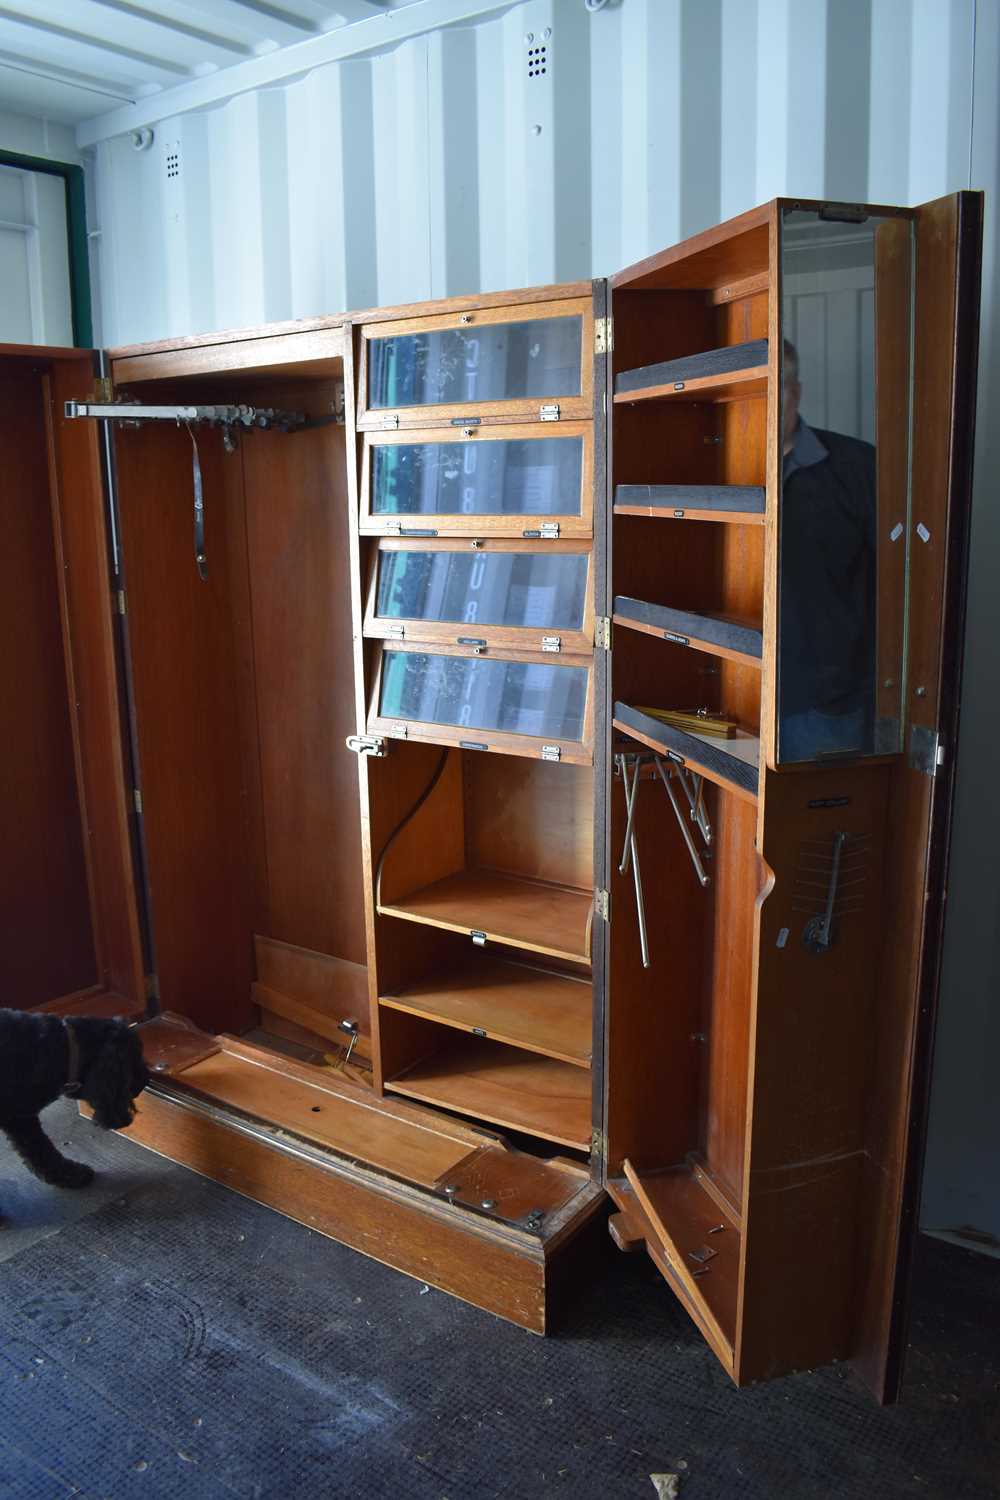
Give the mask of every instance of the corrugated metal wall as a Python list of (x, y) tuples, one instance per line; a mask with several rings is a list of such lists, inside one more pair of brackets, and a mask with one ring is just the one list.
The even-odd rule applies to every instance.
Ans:
[[(910, 204), (970, 185), (989, 192), (977, 477), (963, 737), (924, 1222), (940, 1226), (970, 1221), (1000, 1234), (1000, 1201), (994, 1155), (1000, 1128), (1000, 1100), (992, 1076), (1000, 1040), (1000, 901), (997, 877), (1000, 819), (993, 769), (1000, 732), (996, 645), (1000, 637), (1000, 514), (995, 495), (1000, 446), (995, 412), (1000, 383), (993, 204), (1000, 199), (998, 104), (1000, 5), (976, 0), (619, 0), (590, 15), (581, 0), (528, 0), (497, 18), (412, 39), (393, 50), (319, 68), (308, 76), (159, 124), (153, 149), (137, 154), (123, 137), (97, 147), (96, 202), (104, 342), (111, 344), (476, 290), (495, 290), (603, 274), (778, 193)], [(530, 47), (546, 46), (544, 71), (529, 67)]]

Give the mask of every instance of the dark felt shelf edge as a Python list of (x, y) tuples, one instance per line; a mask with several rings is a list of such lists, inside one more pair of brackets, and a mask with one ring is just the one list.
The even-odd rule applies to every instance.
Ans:
[(621, 372), (615, 378), (614, 391), (616, 395), (645, 388), (718, 375), (728, 374), (765, 365), (768, 358), (768, 340), (760, 339)]
[(614, 600), (614, 614), (649, 627), (724, 648), (758, 659), (762, 658), (763, 638), (760, 630), (713, 616), (675, 609), (624, 596), (616, 596)]
[(615, 505), (633, 506), (640, 505), (666, 509), (691, 509), (741, 512), (751, 515), (764, 515), (766, 493), (764, 487), (733, 486), (646, 485), (620, 485), (615, 488), (614, 499)]
[(662, 747), (665, 753), (673, 752), (686, 761), (690, 759), (705, 767), (712, 775), (756, 797), (759, 772), (755, 767), (727, 753), (722, 747), (726, 742), (722, 739), (716, 744), (698, 738), (648, 715), (622, 702), (615, 702), (614, 717), (618, 722), (639, 732)]

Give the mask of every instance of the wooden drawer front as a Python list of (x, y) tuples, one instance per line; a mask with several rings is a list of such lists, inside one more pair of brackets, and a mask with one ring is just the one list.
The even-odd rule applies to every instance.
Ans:
[(519, 422), (493, 428), (461, 426), (446, 431), (426, 428), (364, 434), (360, 526), (362, 534), (413, 536), (506, 536), (526, 539), (591, 535), (593, 520), (593, 433), (591, 423), (576, 421), (549, 425)]
[(468, 541), (416, 541), (387, 539), (380, 542), (369, 582), (364, 633), (371, 638), (449, 644), (483, 650), (500, 646), (545, 654), (588, 653), (593, 649), (593, 591), (590, 548), (587, 542), (478, 541), (473, 549)]
[(519, 418), (537, 421), (546, 419), (546, 408), (558, 408), (547, 414), (553, 419), (592, 417), (594, 340), (592, 306), (590, 297), (474, 310), (362, 325), (358, 394), (358, 427), (418, 425), (471, 417), (486, 421)]
[(585, 764), (591, 763), (593, 739), (593, 681), (590, 661), (584, 657), (566, 658), (497, 648), (484, 657), (457, 646), (426, 647), (402, 642), (381, 647), (369, 710), (368, 730), (376, 735)]

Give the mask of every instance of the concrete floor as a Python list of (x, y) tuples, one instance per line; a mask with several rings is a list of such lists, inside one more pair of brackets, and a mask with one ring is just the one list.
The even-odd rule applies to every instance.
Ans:
[(1000, 1261), (927, 1239), (921, 1242), (907, 1379), (901, 1404), (881, 1411), (844, 1367), (805, 1373), (740, 1393), (734, 1390), (646, 1258), (607, 1252), (556, 1336), (542, 1341), (388, 1270), (144, 1151), (120, 1136), (103, 1136), (62, 1103), (46, 1116), (54, 1138), (100, 1169), (98, 1181), (81, 1193), (61, 1193), (34, 1182), (8, 1153), (0, 1151), (0, 1204), (11, 1222), (0, 1234), (0, 1497), (4, 1500), (158, 1500), (175, 1496), (190, 1500), (326, 1500), (335, 1496), (428, 1500), (649, 1497), (671, 1492), (674, 1475), (680, 1500), (993, 1499), (1000, 1489)]

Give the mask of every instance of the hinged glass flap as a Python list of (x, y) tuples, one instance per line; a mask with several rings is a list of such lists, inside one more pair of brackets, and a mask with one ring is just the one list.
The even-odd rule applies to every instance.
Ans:
[(447, 641), (458, 645), (481, 632), (481, 645), (519, 644), (533, 651), (589, 651), (592, 632), (592, 608), (588, 586), (590, 557), (586, 543), (560, 544), (557, 549), (524, 542), (489, 542), (471, 548), (468, 542), (429, 542), (424, 544), (387, 540), (380, 543), (364, 629), (368, 636)]
[(555, 430), (524, 424), (488, 430), (469, 426), (447, 434), (374, 434), (366, 438), (363, 475), (362, 530), (405, 534), (409, 531), (451, 534), (480, 531), (518, 536), (529, 530), (539, 534), (544, 524), (558, 518), (558, 535), (588, 535), (591, 527), (593, 446), (589, 423), (568, 423)]
[(501, 308), (479, 308), (437, 316), (367, 325), (362, 331), (363, 344), (358, 425), (381, 426), (390, 413), (412, 424), (473, 413), (478, 418), (518, 413), (542, 421), (542, 408), (558, 404), (559, 416), (591, 416), (593, 344), (591, 298), (582, 298)]
[(471, 748), (541, 756), (544, 747), (557, 743), (566, 759), (589, 762), (590, 718), (590, 666), (541, 660), (514, 660), (384, 647), (369, 728), (407, 737), (427, 738)]

